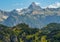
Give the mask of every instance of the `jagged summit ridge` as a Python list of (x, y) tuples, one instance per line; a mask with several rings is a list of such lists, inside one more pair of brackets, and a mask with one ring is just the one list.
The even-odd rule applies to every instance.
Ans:
[[(60, 23), (60, 8), (50, 8), (42, 9), (38, 4), (37, 6), (35, 2), (33, 2), (29, 7), (24, 9), (20, 10), (17, 11), (16, 9), (9, 12), (5, 12), (3, 11), (1, 12), (0, 10), (0, 22), (1, 20), (0, 24), (1, 23), (10, 27), (12, 27), (20, 23), (25, 23), (29, 25), (31, 27), (35, 27), (40, 28), (46, 25), (47, 24), (52, 23), (50, 22), (55, 22), (56, 24), (56, 22)], [(21, 12), (18, 12), (19, 11)], [(3, 21), (2, 22), (2, 20), (3, 20)]]
[(32, 2), (32, 4), (27, 8), (29, 9), (33, 9), (31, 10), (36, 9), (41, 9), (41, 7), (34, 2)]

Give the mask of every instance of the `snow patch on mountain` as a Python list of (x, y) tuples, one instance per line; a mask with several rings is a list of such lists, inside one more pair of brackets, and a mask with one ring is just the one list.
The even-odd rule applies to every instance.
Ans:
[(0, 15), (0, 21), (3, 21), (9, 17), (7, 16), (3, 16), (1, 17)]
[(20, 8), (15, 9), (19, 12), (21, 12), (22, 8), (18, 9)]

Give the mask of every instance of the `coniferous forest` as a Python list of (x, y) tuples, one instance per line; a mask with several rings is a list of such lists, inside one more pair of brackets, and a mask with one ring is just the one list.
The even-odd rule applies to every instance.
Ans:
[(27, 25), (28, 24), (22, 23), (20, 24), (19, 24), (13, 27), (8, 27), (1, 24), (0, 25), (0, 42), (60, 42), (60, 23), (51, 23), (47, 25), (47, 26), (40, 29), (36, 28), (32, 28)]

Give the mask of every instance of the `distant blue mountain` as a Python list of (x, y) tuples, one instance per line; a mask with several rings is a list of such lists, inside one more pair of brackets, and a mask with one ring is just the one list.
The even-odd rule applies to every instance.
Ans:
[(45, 26), (50, 23), (60, 23), (60, 8), (47, 8), (43, 9), (39, 6), (37, 5), (33, 2), (28, 8), (20, 10), (19, 11), (15, 9), (13, 11), (9, 12), (7, 12), (0, 10), (0, 23), (10, 27), (12, 27), (16, 25), (21, 23), (25, 23), (29, 25), (30, 27), (41, 28)]

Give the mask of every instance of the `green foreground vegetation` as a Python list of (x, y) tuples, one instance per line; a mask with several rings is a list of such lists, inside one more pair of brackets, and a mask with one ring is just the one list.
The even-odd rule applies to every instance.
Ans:
[(60, 24), (58, 23), (51, 23), (47, 25), (47, 26), (40, 29), (36, 28), (31, 28), (27, 25), (23, 23), (24, 24), (20, 24), (11, 28), (0, 24), (0, 42), (60, 42)]

